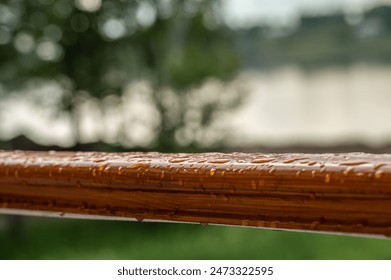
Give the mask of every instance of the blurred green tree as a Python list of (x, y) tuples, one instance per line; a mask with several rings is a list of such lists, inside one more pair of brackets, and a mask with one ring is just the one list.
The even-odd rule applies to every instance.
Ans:
[[(78, 0), (74, 2), (66, 0), (42, 0), (20, 1), (9, 0), (0, 4), (0, 84), (7, 92), (18, 91), (28, 96), (31, 84), (53, 81), (61, 88), (62, 94), (57, 104), (58, 113), (67, 112), (72, 119), (74, 138), (77, 144), (81, 139), (79, 105), (87, 99), (97, 100), (103, 114), (106, 104), (103, 100), (110, 95), (119, 103), (129, 81), (147, 80), (152, 88), (152, 103), (159, 115), (154, 137), (157, 150), (171, 150), (177, 143), (178, 132), (186, 125), (185, 116), (195, 99), (191, 97), (192, 89), (211, 77), (224, 80), (232, 76), (237, 68), (239, 61), (231, 40), (229, 29), (220, 22), (218, 1), (178, 0), (164, 1), (150, 0), (142, 1)], [(198, 106), (200, 123), (205, 126), (209, 124), (217, 111), (238, 104), (239, 94), (225, 102), (219, 102), (217, 98), (208, 102), (199, 102)], [(130, 128), (123, 123), (123, 129), (118, 131), (117, 140), (126, 137), (125, 129)], [(194, 141), (190, 140), (186, 145), (194, 145)]]

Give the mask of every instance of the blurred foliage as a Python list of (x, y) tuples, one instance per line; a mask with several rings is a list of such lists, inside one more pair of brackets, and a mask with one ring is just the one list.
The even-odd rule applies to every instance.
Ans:
[[(153, 90), (152, 101), (160, 117), (155, 134), (155, 140), (158, 150), (171, 150), (177, 143), (175, 136), (178, 130), (186, 125), (182, 120), (189, 104), (184, 101), (189, 90), (200, 85), (209, 78), (228, 79), (234, 74), (239, 61), (231, 40), (229, 29), (221, 23), (218, 1), (176, 0), (164, 1), (150, 0), (142, 1), (78, 0), (74, 1), (60, 0), (8, 0), (0, 4), (0, 85), (8, 92), (16, 91), (28, 95), (30, 86), (54, 80), (62, 89), (62, 96), (57, 105), (59, 112), (68, 112), (73, 120), (74, 137), (77, 143), (80, 139), (79, 114), (78, 109), (81, 102), (90, 99), (98, 102), (103, 112), (106, 104), (101, 101), (106, 97), (122, 96), (128, 84), (133, 81), (147, 80)], [(179, 100), (180, 106), (167, 106), (161, 91), (166, 88), (170, 88), (175, 99)], [(201, 115), (212, 120), (215, 116), (207, 104), (206, 109), (199, 107)], [(176, 121), (169, 124), (166, 117), (172, 109), (178, 111)], [(119, 132), (118, 140), (127, 133)], [(215, 104), (216, 109), (224, 107), (220, 104)]]
[[(323, 67), (329, 65), (347, 65), (355, 63), (391, 63), (391, 6), (380, 6), (364, 12), (339, 12), (328, 15), (303, 15), (295, 25), (282, 27), (263, 25), (234, 30), (229, 29), (222, 21), (220, 1), (192, 0), (147, 0), (143, 1), (59, 0), (7, 0), (0, 3), (0, 99), (9, 98), (10, 94), (18, 92), (42, 107), (53, 107), (56, 113), (52, 117), (67, 114), (72, 121), (75, 143), (82, 143), (81, 108), (89, 102), (95, 104), (99, 112), (95, 120), (103, 125), (97, 141), (105, 141), (110, 138), (111, 144), (148, 148), (164, 151), (184, 150), (193, 151), (215, 144), (221, 144), (227, 133), (212, 126), (213, 122), (221, 112), (238, 106), (244, 97), (243, 90), (236, 88), (234, 94), (222, 86), (215, 86), (217, 81), (228, 81), (238, 70), (249, 68), (261, 69), (293, 64), (308, 68)], [(126, 102), (129, 85), (145, 80), (149, 88), (143, 96), (153, 107), (141, 114)], [(47, 102), (48, 97), (42, 94), (37, 97), (32, 94), (34, 88), (53, 82), (61, 89), (61, 96)], [(120, 115), (117, 126), (114, 137), (105, 137), (108, 132), (104, 119), (106, 115), (114, 111)], [(140, 127), (152, 135), (143, 145), (133, 139), (138, 132), (134, 127)], [(215, 92), (206, 96), (194, 91), (211, 81)], [(133, 116), (129, 117), (129, 111), (134, 111)], [(148, 116), (139, 120), (140, 115)]]
[(188, 32), (188, 38), (182, 51), (182, 54), (175, 59), (169, 73), (170, 79), (173, 85), (178, 88), (185, 88), (194, 83), (197, 83), (209, 77), (217, 76), (221, 79), (228, 79), (231, 75), (232, 71), (236, 69), (238, 61), (234, 59), (232, 46), (228, 45), (228, 38), (216, 40), (216, 38), (221, 37), (221, 30), (211, 30), (206, 33), (204, 28), (202, 14), (198, 14), (193, 20), (192, 26)]
[(279, 231), (251, 228), (211, 226), (206, 227), (198, 225), (145, 223), (110, 221), (89, 221), (47, 218), (31, 218), (19, 236), (10, 236), (10, 232), (0, 230), (0, 242), (2, 246), (0, 253), (0, 259), (391, 259), (391, 244), (390, 240), (319, 234)]

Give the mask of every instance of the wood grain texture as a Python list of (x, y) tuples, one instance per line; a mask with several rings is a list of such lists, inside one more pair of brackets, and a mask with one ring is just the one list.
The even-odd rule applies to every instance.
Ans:
[(120, 217), (135, 218), (140, 221), (144, 219), (220, 224), (287, 229), (391, 236), (391, 155), (351, 154), (248, 154), (238, 153), (222, 154), (218, 153), (198, 154), (119, 153), (55, 152), (44, 152), (0, 151), (0, 208), (51, 211), (87, 215), (99, 215), (103, 217)]

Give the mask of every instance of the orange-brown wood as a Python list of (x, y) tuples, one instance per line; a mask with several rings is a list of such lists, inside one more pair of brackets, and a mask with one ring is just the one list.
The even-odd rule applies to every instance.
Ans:
[(0, 208), (34, 210), (76, 214), (109, 217), (135, 218), (140, 221), (145, 219), (219, 224), (287, 229), (391, 236), (391, 155), (377, 155), (357, 153), (351, 154), (250, 154), (235, 153), (225, 154), (218, 153), (196, 154), (54, 152), (53, 152), (0, 151)]

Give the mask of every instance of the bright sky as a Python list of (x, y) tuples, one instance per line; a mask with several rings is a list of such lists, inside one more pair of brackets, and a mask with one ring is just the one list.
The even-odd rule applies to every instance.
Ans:
[(357, 12), (367, 8), (381, 4), (391, 4), (391, 0), (257, 0), (224, 0), (224, 12), (227, 22), (232, 26), (239, 27), (252, 25), (258, 23), (285, 24), (290, 23), (296, 19), (299, 14), (303, 12), (308, 13), (326, 13), (338, 10)]

